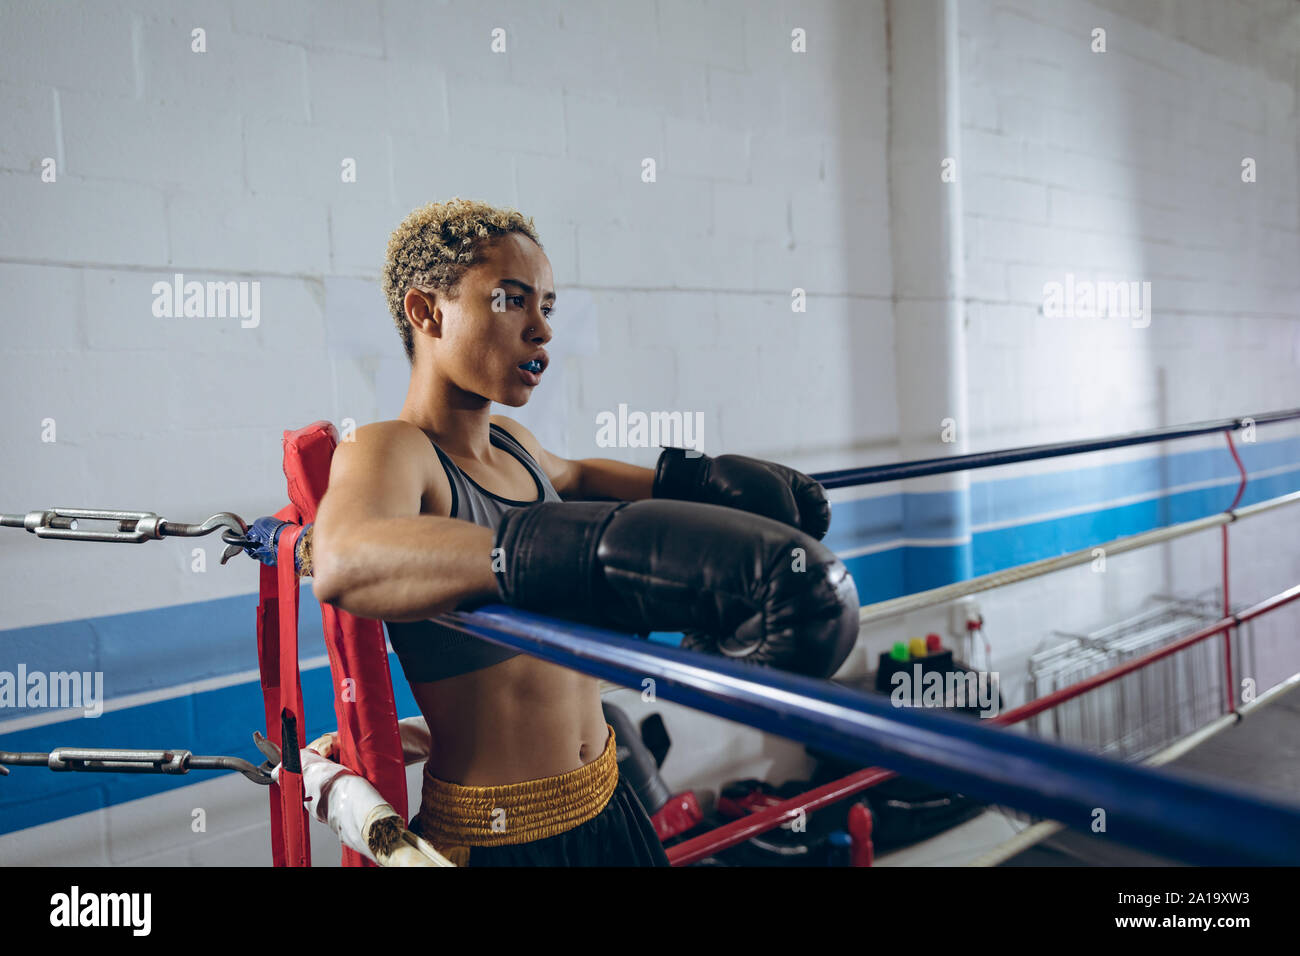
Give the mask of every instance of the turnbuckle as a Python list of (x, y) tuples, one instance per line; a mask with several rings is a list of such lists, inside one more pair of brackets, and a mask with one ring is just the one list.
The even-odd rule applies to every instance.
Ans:
[[(0, 526), (23, 528), (39, 537), (72, 540), (138, 543), (170, 536), (199, 537), (223, 528), (222, 539), (230, 545), (236, 537), (241, 540), (249, 527), (239, 516), (229, 512), (216, 513), (198, 525), (169, 521), (152, 512), (70, 508), (53, 508), (20, 514), (0, 514)], [(116, 530), (80, 527), (79, 520), (110, 522), (116, 523)]]
[(0, 750), (0, 775), (8, 775), (6, 764), (13, 766), (44, 766), (55, 772), (87, 772), (185, 774), (192, 770), (232, 770), (261, 785), (271, 785), (271, 764), (264, 763), (260, 768), (241, 758), (221, 756), (198, 756), (183, 748), (160, 751), (61, 747), (49, 752), (12, 752)]

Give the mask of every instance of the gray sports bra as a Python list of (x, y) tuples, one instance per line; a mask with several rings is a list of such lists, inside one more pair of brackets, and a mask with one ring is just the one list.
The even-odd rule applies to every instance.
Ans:
[[(389, 637), (408, 682), (431, 682), (484, 668), (516, 656), (519, 652), (476, 637), (459, 633), (430, 620), (412, 622), (385, 622)], [(492, 422), (490, 426), (490, 441), (520, 461), (533, 477), (538, 496), (530, 501), (518, 501), (502, 497), (484, 489), (461, 471), (452, 460), (433, 443), (449, 480), (452, 496), (450, 516), (495, 529), (504, 512), (514, 507), (526, 507), (541, 501), (562, 501), (550, 481), (526, 450), (504, 429)]]

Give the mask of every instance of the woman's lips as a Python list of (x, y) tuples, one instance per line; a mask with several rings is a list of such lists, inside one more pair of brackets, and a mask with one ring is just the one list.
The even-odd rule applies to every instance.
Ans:
[(521, 367), (516, 369), (524, 383), (531, 386), (537, 386), (540, 382), (541, 374), (530, 371)]

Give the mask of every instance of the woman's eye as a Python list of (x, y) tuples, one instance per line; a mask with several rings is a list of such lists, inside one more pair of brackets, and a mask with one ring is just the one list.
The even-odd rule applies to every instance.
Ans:
[[(521, 308), (525, 307), (526, 295), (507, 296), (507, 301), (517, 304)], [(555, 311), (553, 307), (547, 307), (542, 310), (544, 315), (549, 318)]]

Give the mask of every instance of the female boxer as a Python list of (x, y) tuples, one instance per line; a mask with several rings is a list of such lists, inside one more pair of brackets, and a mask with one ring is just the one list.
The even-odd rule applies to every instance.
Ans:
[(614, 734), (603, 718), (597, 679), (449, 630), (428, 619), (443, 612), (497, 602), (626, 632), (685, 631), (686, 645), (822, 676), (833, 674), (856, 640), (858, 602), (846, 568), (820, 542), (830, 518), (822, 487), (797, 471), (739, 456), (710, 457), (667, 448), (653, 470), (605, 459), (566, 460), (550, 453), (520, 423), (491, 413), (491, 404), (522, 407), (546, 377), (556, 296), (552, 270), (530, 218), (480, 203), (457, 199), (417, 209), (396, 229), (389, 243), (382, 285), (412, 368), (407, 398), (398, 418), (366, 425), (338, 447), (310, 541), (314, 594), (357, 616), (382, 619), (432, 736), (420, 811), (411, 827), (461, 865), (666, 865), (666, 856), (636, 795), (618, 776)]

